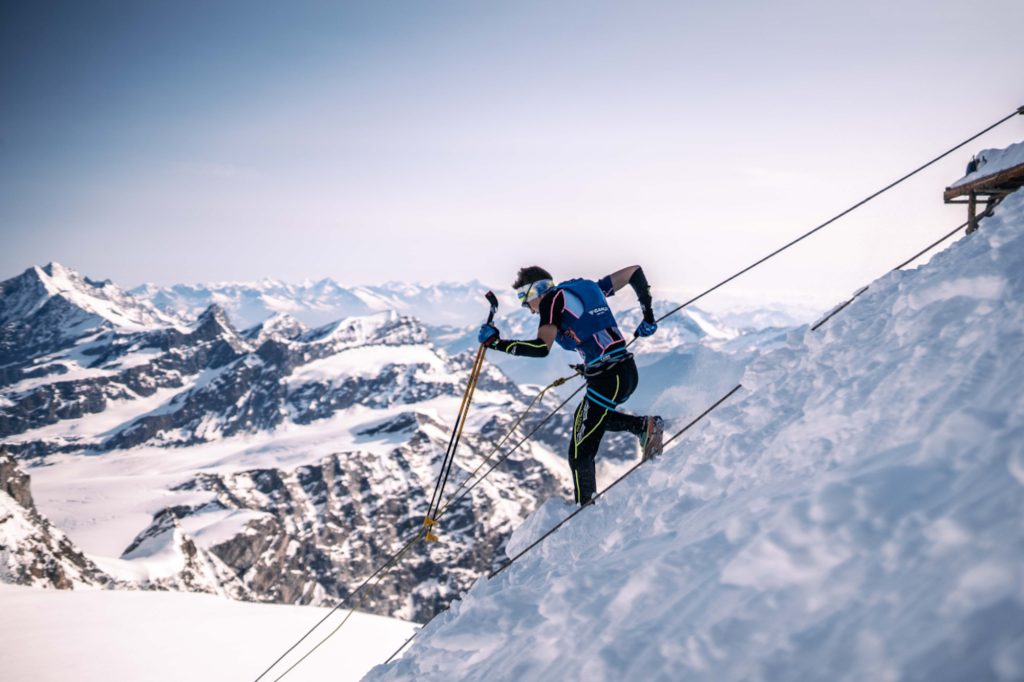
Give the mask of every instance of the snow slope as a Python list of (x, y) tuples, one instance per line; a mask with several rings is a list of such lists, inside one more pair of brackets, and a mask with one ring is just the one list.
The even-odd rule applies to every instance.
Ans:
[[(39, 682), (107, 682), (111, 680), (158, 682), (207, 682), (255, 679), (287, 646), (327, 613), (326, 609), (234, 602), (207, 595), (162, 592), (78, 591), (53, 591), (0, 584), (3, 613), (0, 623), (0, 679)], [(289, 682), (330, 680), (334, 682), (358, 680), (372, 664), (389, 656), (411, 633), (415, 624), (356, 612), (330, 643), (288, 675)], [(328, 623), (336, 623), (345, 613), (336, 613)]]
[[(783, 346), (752, 363), (743, 379), (745, 389), (657, 460), (632, 476), (498, 577), (479, 580), (460, 602), (429, 624), (401, 660), (372, 670), (368, 680), (835, 680), (1023, 680), (1024, 665), (1024, 193), (1018, 191), (973, 233), (917, 271), (889, 273), (816, 334), (804, 328), (791, 333)], [(565, 512), (557, 502), (538, 510), (543, 522), (526, 522), (510, 544), (521, 546)]]

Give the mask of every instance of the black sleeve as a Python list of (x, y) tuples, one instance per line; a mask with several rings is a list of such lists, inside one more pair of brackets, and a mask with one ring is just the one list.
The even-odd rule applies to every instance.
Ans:
[(655, 320), (652, 307), (653, 303), (649, 285), (642, 269), (639, 266), (630, 278), (629, 283), (636, 293), (637, 297), (642, 309), (644, 320), (653, 324)]
[(531, 340), (508, 340), (500, 339), (492, 343), (490, 347), (502, 352), (512, 355), (531, 357), (546, 357), (549, 353), (549, 348), (545, 342), (539, 338)]

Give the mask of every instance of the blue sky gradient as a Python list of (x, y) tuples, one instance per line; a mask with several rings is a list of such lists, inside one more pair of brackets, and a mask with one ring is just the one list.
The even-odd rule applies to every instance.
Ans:
[[(1019, 106), (1024, 100), (1017, 71), (1024, 62), (1024, 6), (1019, 2), (739, 2), (380, 2), (348, 3), (176, 2), (4, 3), (0, 12), (0, 278), (51, 260), (124, 284), (333, 277), (345, 283), (476, 278), (501, 284), (522, 264), (541, 263), (560, 276), (593, 275), (640, 261), (656, 285), (684, 295), (712, 284)], [(959, 221), (964, 210), (941, 204), (941, 189), (959, 177), (971, 152), (1024, 139), (1021, 116), (899, 191), (735, 285), (734, 292), (767, 298), (836, 298), (880, 274)]]

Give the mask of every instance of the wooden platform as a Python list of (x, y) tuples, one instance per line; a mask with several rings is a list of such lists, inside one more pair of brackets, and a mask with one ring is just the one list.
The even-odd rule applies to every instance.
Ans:
[[(967, 233), (977, 230), (979, 218), (987, 216), (1004, 197), (1024, 186), (1024, 162), (982, 177), (962, 185), (946, 188), (943, 197), (945, 203), (968, 203), (968, 224)], [(977, 215), (977, 204), (980, 200), (986, 204), (981, 216)]]

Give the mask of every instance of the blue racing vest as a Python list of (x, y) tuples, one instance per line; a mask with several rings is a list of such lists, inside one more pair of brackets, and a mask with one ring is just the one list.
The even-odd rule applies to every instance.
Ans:
[[(557, 285), (556, 290), (564, 291), (565, 307), (556, 341), (562, 349), (579, 352), (587, 365), (604, 358), (608, 347), (622, 338), (618, 330), (616, 321), (600, 288), (594, 281), (583, 279), (572, 279)], [(624, 351), (621, 345), (613, 352)], [(611, 335), (610, 330), (616, 332), (615, 336)]]

